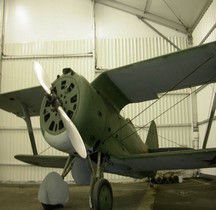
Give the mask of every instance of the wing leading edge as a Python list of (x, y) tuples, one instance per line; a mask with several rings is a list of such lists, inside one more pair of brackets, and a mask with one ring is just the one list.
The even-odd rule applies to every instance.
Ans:
[(55, 156), (37, 155), (16, 155), (15, 158), (20, 161), (33, 165), (42, 167), (59, 168), (64, 168), (66, 162), (68, 158), (67, 156)]
[(157, 98), (157, 94), (180, 89), (204, 84), (214, 82), (216, 82), (216, 42), (212, 42), (212, 43), (170, 54), (144, 61), (125, 66), (112, 70), (103, 73), (93, 81), (92, 85), (115, 105), (120, 109), (129, 103), (133, 103), (155, 99)]

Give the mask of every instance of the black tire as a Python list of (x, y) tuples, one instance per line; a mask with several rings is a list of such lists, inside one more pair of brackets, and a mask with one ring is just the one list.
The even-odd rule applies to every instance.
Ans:
[(174, 178), (175, 183), (179, 183), (179, 177), (177, 176), (172, 177)]
[(61, 209), (65, 207), (61, 204), (53, 205), (51, 205), (41, 203), (43, 207), (43, 210), (50, 210)]
[(164, 184), (168, 184), (168, 178), (167, 177), (163, 177), (163, 179), (162, 183)]
[(173, 181), (172, 177), (169, 177), (168, 179), (168, 183), (171, 184), (173, 183)]
[(151, 178), (150, 182), (154, 184), (156, 184), (156, 180), (154, 176), (153, 178)]
[(108, 180), (102, 178), (102, 179), (97, 180), (93, 188), (92, 197), (92, 201), (93, 209), (96, 210), (112, 210), (113, 204), (113, 195), (111, 186)]
[(173, 176), (171, 178), (171, 182), (172, 184), (176, 182)]
[(156, 181), (157, 183), (158, 184), (163, 184), (163, 179), (161, 177), (157, 177)]

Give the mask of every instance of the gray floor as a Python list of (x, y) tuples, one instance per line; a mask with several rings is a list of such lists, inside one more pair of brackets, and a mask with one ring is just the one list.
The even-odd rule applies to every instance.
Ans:
[[(146, 210), (150, 209), (157, 210), (167, 210), (171, 209), (178, 210), (187, 210), (191, 209), (202, 210), (216, 210), (216, 181), (210, 181), (206, 179), (190, 179), (178, 184), (158, 185), (153, 188), (150, 188), (147, 183), (112, 184), (114, 199), (114, 210)], [(38, 185), (18, 185), (0, 184), (0, 209), (9, 210), (43, 210), (37, 198)], [(88, 206), (88, 199), (89, 187), (83, 186), (70, 185), (70, 194), (71, 198), (64, 209), (85, 210), (89, 209)]]

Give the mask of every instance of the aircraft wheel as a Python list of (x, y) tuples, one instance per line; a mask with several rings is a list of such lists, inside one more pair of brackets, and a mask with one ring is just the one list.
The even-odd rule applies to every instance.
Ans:
[(113, 195), (111, 186), (108, 180), (102, 178), (102, 179), (97, 180), (93, 188), (92, 196), (92, 200), (93, 208), (95, 210), (112, 210), (113, 202)]
[(157, 177), (156, 182), (157, 180), (157, 184), (162, 184), (163, 182), (162, 178), (161, 177)]

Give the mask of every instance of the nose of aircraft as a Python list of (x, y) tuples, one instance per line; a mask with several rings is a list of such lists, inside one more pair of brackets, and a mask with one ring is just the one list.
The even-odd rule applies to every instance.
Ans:
[(50, 89), (51, 85), (51, 82), (50, 82), (48, 77), (42, 67), (38, 62), (35, 62), (34, 65), (34, 70), (38, 80), (40, 84), (43, 88), (46, 93), (46, 95), (48, 99), (48, 101), (51, 97), (53, 101), (52, 104), (55, 104), (55, 108), (59, 114), (63, 123), (65, 127), (69, 138), (72, 145), (76, 151), (81, 157), (85, 159), (87, 156), (86, 148), (82, 138), (78, 130), (74, 124), (68, 116), (62, 107), (60, 103), (57, 102), (57, 96), (53, 95), (52, 94)]

